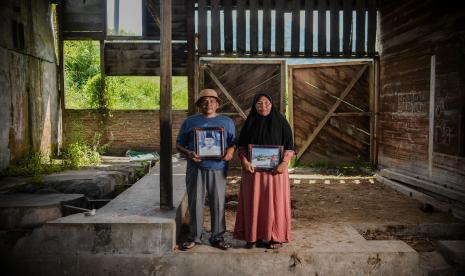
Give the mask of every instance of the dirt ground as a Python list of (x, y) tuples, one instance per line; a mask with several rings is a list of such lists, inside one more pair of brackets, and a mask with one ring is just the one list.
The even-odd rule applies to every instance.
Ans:
[[(368, 175), (360, 176), (350, 176), (327, 174), (298, 173), (291, 176), (291, 184), (292, 230), (305, 228), (312, 224), (319, 223), (349, 223), (353, 224), (362, 223), (393, 224), (445, 223), (460, 222), (449, 214), (433, 211), (425, 212), (421, 210), (422, 204), (376, 181), (373, 176)], [(240, 171), (232, 171), (228, 177), (228, 182), (226, 194), (226, 216), (227, 230), (232, 232), (234, 228), (238, 194), (240, 185)], [(209, 208), (206, 207), (204, 225), (205, 229), (210, 230)], [(371, 239), (377, 239), (373, 233)]]

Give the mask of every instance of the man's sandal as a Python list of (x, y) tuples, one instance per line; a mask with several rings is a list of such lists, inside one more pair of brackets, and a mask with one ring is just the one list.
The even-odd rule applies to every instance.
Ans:
[(183, 243), (182, 242), (181, 249), (182, 250), (184, 251), (189, 250), (195, 247), (196, 246), (196, 242), (192, 241), (187, 241)]
[(226, 250), (232, 247), (233, 246), (229, 243), (225, 241), (221, 240), (220, 241), (216, 241), (211, 243), (212, 246), (216, 248), (223, 249), (221, 250)]

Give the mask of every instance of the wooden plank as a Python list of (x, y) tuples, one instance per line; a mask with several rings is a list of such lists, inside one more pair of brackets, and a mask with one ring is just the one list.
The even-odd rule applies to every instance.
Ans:
[(330, 30), (331, 28), (330, 37), (330, 51), (331, 55), (335, 56), (340, 54), (339, 45), (339, 15), (340, 5), (339, 7), (340, 1), (338, 0), (330, 0)]
[(240, 54), (244, 54), (246, 50), (246, 23), (245, 12), (246, 0), (237, 0), (237, 14), (236, 27), (237, 27), (236, 31), (237, 37), (236, 41), (237, 45), (237, 53)]
[(327, 9), (326, 5), (326, 1), (318, 1), (318, 55), (323, 56), (327, 55), (326, 42), (326, 9)]
[(220, 0), (211, 0), (211, 48), (212, 54), (219, 54), (220, 52)]
[[(371, 113), (374, 109), (374, 96), (375, 90), (374, 86), (375, 84), (375, 66), (373, 62), (369, 67), (369, 105), (370, 115), (372, 114)], [(370, 116), (370, 161), (373, 166), (374, 164), (375, 156), (374, 148), (375, 150), (374, 143), (375, 143), (374, 136), (375, 131), (374, 116)]]
[(224, 40), (225, 46), (224, 44), (225, 53), (230, 55), (233, 51), (233, 34), (232, 13), (232, 0), (224, 0)]
[(263, 53), (266, 55), (270, 54), (271, 50), (271, 0), (263, 0)]
[(356, 52), (357, 56), (361, 56), (365, 55), (365, 19), (366, 5), (365, 0), (356, 0)]
[(198, 0), (198, 48), (199, 54), (206, 54), (207, 52), (207, 11), (206, 0)]
[[(105, 73), (110, 76), (151, 76), (160, 75), (160, 43), (147, 43), (125, 42), (106, 42), (105, 45), (104, 57), (105, 63)], [(173, 75), (186, 76), (186, 70), (187, 48), (187, 43), (172, 43), (172, 49), (173, 55), (172, 60), (173, 68)]]
[(429, 191), (448, 198), (454, 200), (461, 202), (465, 202), (465, 193), (447, 188), (429, 181), (419, 179), (402, 173), (387, 169), (382, 169), (379, 173), (380, 175), (389, 179), (402, 182), (407, 184), (413, 186)]
[(101, 40), (105, 38), (105, 36), (104, 32), (100, 31), (94, 32), (82, 32), (84, 31), (75, 32), (63, 31), (62, 36), (64, 40)]
[(246, 119), (247, 117), (243, 110), (241, 109), (239, 105), (230, 94), (216, 76), (208, 67), (207, 65), (204, 70), (208, 73), (211, 78), (221, 91), (227, 98), (239, 113), (243, 119)]
[(172, 167), (172, 80), (172, 54), (171, 31), (171, 0), (163, 0), (161, 3), (161, 34), (160, 65), (160, 69), (161, 73), (160, 78), (160, 133), (163, 133), (160, 138), (160, 208), (165, 209), (173, 209), (173, 190)]
[(294, 121), (294, 106), (293, 79), (293, 66), (289, 64), (288, 71), (288, 110), (287, 112), (289, 117), (288, 120), (293, 134), (294, 142), (295, 140)]
[(258, 9), (257, 7), (258, 1), (251, 1), (249, 2), (250, 18), (250, 53), (253, 54), (257, 54), (258, 52)]
[(313, 132), (307, 139), (305, 142), (297, 155), (297, 159), (299, 159), (310, 145), (327, 122), (331, 117), (331, 116), (334, 112), (339, 106), (347, 95), (363, 74), (368, 66), (368, 65), (365, 64), (359, 71), (342, 93), (339, 98), (330, 109), (324, 118), (319, 123), (317, 127)]
[(447, 213), (451, 211), (451, 205), (442, 202), (434, 198), (419, 191), (405, 186), (395, 181), (391, 180), (379, 175), (376, 175), (376, 180), (394, 189), (395, 190), (421, 202), (429, 204), (433, 206), (437, 209)]
[(379, 57), (374, 58), (374, 96), (373, 107), (374, 125), (373, 124), (374, 133), (373, 131), (374, 146), (373, 152), (374, 156), (374, 167), (378, 167), (378, 136), (379, 138), (378, 131), (379, 133), (378, 124), (379, 124), (378, 117), (379, 106), (380, 76), (380, 66)]
[(353, 41), (352, 37), (352, 29), (353, 13), (352, 15), (353, 7), (353, 1), (343, 1), (343, 51), (344, 55), (351, 55), (352, 51), (352, 45)]
[(188, 114), (191, 115), (195, 113), (195, 66), (195, 4), (195, 0), (185, 0), (187, 17), (186, 15), (187, 37), (187, 59), (186, 63), (187, 67), (188, 89)]
[(368, 24), (367, 45), (367, 55), (371, 57), (375, 55), (376, 34), (377, 22), (377, 0), (367, 0), (368, 2)]
[(280, 107), (279, 109), (284, 115), (285, 111), (285, 103), (286, 83), (286, 60), (281, 60), (280, 63), (280, 73), (281, 77), (280, 86)]
[(63, 0), (62, 3), (62, 10), (63, 14), (62, 21), (63, 24), (61, 26), (64, 32), (74, 32), (78, 31), (87, 32), (104, 32), (105, 28), (106, 14), (106, 9), (105, 1), (101, 0), (89, 0), (85, 1)]
[(294, 56), (298, 56), (299, 54), (300, 38), (300, 0), (293, 0), (292, 19), (292, 24), (291, 29), (292, 27), (291, 40), (291, 55)]
[(284, 53), (284, 13), (285, 5), (284, 0), (276, 0), (275, 2), (276, 4), (275, 9), (276, 13), (275, 20), (275, 49), (276, 55), (283, 55)]
[(370, 116), (373, 114), (370, 112), (341, 112), (339, 113), (334, 113), (330, 116), (335, 117), (345, 117), (362, 116)]
[(314, 0), (305, 0), (305, 46), (304, 48), (305, 56), (309, 56), (313, 55), (313, 16), (314, 4)]
[(433, 160), (434, 138), (434, 122), (435, 116), (434, 118), (435, 108), (435, 85), (436, 75), (436, 56), (432, 54), (431, 58), (430, 81), (429, 107), (429, 117), (428, 115), (429, 122), (428, 145), (428, 172), (430, 177), (432, 177), (433, 171)]

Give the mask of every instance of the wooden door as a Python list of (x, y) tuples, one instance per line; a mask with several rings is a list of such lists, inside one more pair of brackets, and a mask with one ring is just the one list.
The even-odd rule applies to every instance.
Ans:
[(363, 162), (373, 160), (374, 124), (372, 113), (373, 107), (373, 67), (370, 62), (350, 62), (323, 64), (295, 65), (289, 66), (289, 108), (290, 122), (293, 129), (298, 161), (303, 164), (327, 163), (334, 164), (342, 164), (356, 162)]

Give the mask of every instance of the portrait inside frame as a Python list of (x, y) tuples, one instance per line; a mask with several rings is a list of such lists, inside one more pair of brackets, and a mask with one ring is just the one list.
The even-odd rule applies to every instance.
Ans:
[(283, 153), (283, 146), (261, 145), (257, 145), (249, 144), (249, 158), (253, 166), (258, 170), (266, 171), (270, 171), (274, 170), (277, 165), (281, 162)]
[(208, 128), (194, 128), (195, 142), (195, 151), (197, 155), (204, 159), (220, 159), (224, 154), (224, 129), (221, 127), (216, 128), (210, 127)]

